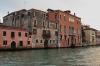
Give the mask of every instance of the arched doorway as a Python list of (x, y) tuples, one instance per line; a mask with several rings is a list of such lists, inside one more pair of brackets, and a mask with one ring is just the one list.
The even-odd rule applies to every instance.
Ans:
[(14, 41), (12, 41), (11, 46), (12, 49), (15, 49), (16, 47), (16, 42)]

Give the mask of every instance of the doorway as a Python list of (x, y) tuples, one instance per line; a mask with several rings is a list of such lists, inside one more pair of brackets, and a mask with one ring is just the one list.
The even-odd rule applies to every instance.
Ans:
[(11, 46), (12, 49), (15, 49), (16, 47), (16, 42), (14, 41), (12, 41)]
[(44, 42), (44, 48), (48, 48), (48, 41), (47, 38)]

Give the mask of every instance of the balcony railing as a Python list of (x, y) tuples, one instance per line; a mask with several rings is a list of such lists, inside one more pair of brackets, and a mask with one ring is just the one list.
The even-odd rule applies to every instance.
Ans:
[(43, 37), (45, 39), (49, 39), (51, 36), (50, 30), (43, 30), (42, 38)]

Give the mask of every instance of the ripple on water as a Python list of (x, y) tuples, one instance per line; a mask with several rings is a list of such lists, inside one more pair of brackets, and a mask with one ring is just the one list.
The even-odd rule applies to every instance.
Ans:
[(12, 52), (0, 52), (0, 66), (100, 66), (100, 47), (91, 47), (87, 48), (82, 48), (68, 49), (69, 48), (65, 49), (60, 49), (44, 50), (38, 50), (26, 51), (18, 52), (20, 51)]

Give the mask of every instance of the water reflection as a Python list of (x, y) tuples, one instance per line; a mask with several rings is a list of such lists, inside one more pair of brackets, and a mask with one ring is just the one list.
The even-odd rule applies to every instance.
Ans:
[(100, 55), (99, 50), (100, 52), (100, 47), (90, 47), (86, 48), (77, 48), (73, 49), (69, 48), (65, 49), (53, 49), (49, 50), (51, 49), (41, 50), (35, 50), (23, 51), (9, 52), (11, 51), (7, 52), (0, 52), (0, 66), (82, 66), (80, 65), (85, 66), (92, 66), (90, 65), (95, 66), (99, 66), (100, 64)]

